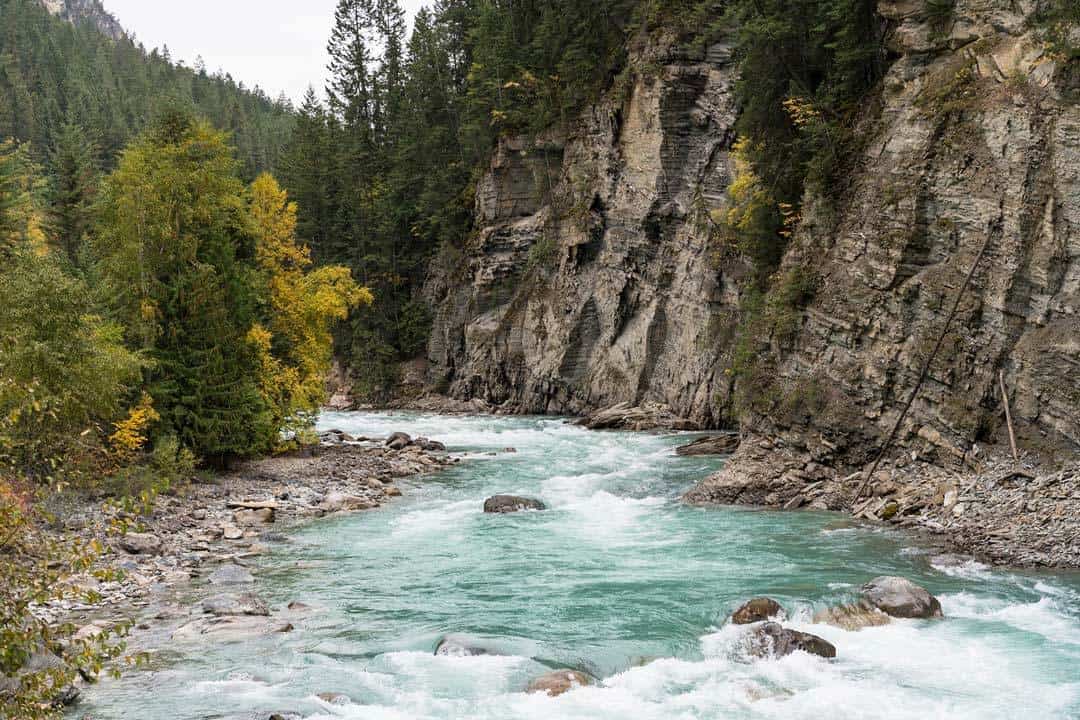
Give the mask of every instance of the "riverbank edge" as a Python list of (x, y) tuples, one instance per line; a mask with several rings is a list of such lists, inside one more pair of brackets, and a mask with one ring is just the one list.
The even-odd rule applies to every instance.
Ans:
[(255, 591), (254, 577), (215, 582), (215, 571), (235, 566), (245, 571), (276, 542), (288, 542), (288, 535), (313, 520), (374, 510), (403, 495), (397, 481), (415, 481), (453, 466), (460, 460), (441, 450), (412, 445), (390, 449), (380, 441), (360, 442), (338, 437), (300, 453), (249, 460), (236, 469), (158, 497), (149, 516), (133, 518), (131, 531), (102, 537), (115, 511), (105, 510), (100, 502), (85, 498), (67, 512), (65, 526), (58, 531), (67, 537), (103, 540), (104, 550), (97, 566), (123, 571), (120, 579), (101, 583), (91, 571), (68, 579), (76, 589), (94, 591), (100, 598), (96, 604), (59, 600), (34, 609), (39, 616), (56, 623), (74, 623), (84, 634), (130, 621), (135, 623), (127, 644), (131, 652), (148, 651), (183, 627), (206, 621), (197, 631), (206, 635), (220, 632), (255, 633), (292, 629), (287, 622), (272, 623), (289, 609), (279, 608), (257, 624), (245, 611), (219, 618), (204, 611), (203, 600), (213, 594), (247, 594)]
[(897, 452), (880, 465), (873, 478), (863, 486), (869, 467), (840, 470), (817, 461), (812, 450), (799, 445), (799, 439), (770, 435), (748, 435), (721, 470), (703, 479), (682, 497), (685, 503), (696, 506), (740, 505), (791, 511), (804, 509), (830, 511), (908, 531), (952, 553), (1002, 568), (1080, 570), (1080, 460), (1074, 459), (1052, 469), (987, 450), (972, 466), (954, 470), (924, 459), (917, 453)]

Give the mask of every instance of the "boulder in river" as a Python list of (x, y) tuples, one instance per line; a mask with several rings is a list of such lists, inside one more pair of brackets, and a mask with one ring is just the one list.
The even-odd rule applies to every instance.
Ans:
[(736, 434), (724, 434), (700, 438), (688, 444), (676, 448), (676, 454), (682, 456), (725, 455), (733, 453), (739, 447), (740, 437)]
[(156, 554), (161, 551), (162, 542), (159, 537), (150, 533), (132, 533), (128, 532), (119, 539), (119, 545), (125, 551), (132, 554)]
[(943, 616), (940, 602), (924, 588), (903, 577), (891, 576), (883, 576), (874, 579), (864, 585), (861, 590), (863, 598), (873, 606), (890, 616), (900, 618), (938, 618)]
[(527, 693), (545, 693), (550, 696), (557, 696), (576, 688), (591, 685), (591, 677), (577, 670), (562, 669), (545, 674), (531, 681), (527, 688)]
[(879, 626), (889, 624), (891, 618), (865, 600), (859, 602), (832, 607), (815, 612), (813, 619), (815, 623), (826, 623), (850, 631), (856, 631), (866, 627)]
[(242, 566), (230, 562), (222, 565), (218, 568), (210, 575), (209, 580), (212, 584), (248, 584), (254, 582), (254, 578), (249, 570)]
[(750, 639), (750, 654), (756, 657), (784, 657), (796, 651), (801, 651), (827, 658), (836, 658), (836, 647), (819, 636), (786, 628), (775, 622), (766, 622), (755, 628)]
[(771, 598), (759, 597), (750, 600), (737, 609), (732, 615), (732, 624), (749, 624), (763, 621), (777, 617), (786, 617), (786, 613), (780, 604)]
[(484, 504), (484, 513), (510, 513), (529, 510), (546, 510), (546, 505), (541, 501), (536, 499), (510, 495), (497, 495), (487, 499)]
[(265, 602), (253, 593), (246, 592), (234, 594), (224, 594), (211, 597), (203, 601), (203, 611), (216, 616), (269, 616), (269, 609)]

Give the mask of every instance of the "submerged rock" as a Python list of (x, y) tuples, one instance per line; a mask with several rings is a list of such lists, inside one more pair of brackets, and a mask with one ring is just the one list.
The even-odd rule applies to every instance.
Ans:
[(254, 578), (251, 573), (247, 568), (231, 563), (227, 563), (216, 569), (209, 577), (209, 581), (214, 584), (246, 584), (254, 582)]
[(837, 654), (836, 648), (829, 642), (815, 635), (785, 628), (775, 622), (767, 622), (754, 629), (750, 639), (750, 654), (759, 658), (772, 657), (780, 658), (791, 654), (796, 651), (801, 651), (827, 658), (835, 658)]
[(676, 454), (682, 456), (721, 455), (731, 454), (739, 447), (740, 439), (737, 434), (725, 434), (701, 438), (683, 446), (676, 448)]
[(351, 699), (349, 696), (342, 693), (330, 692), (316, 694), (316, 697), (324, 702), (333, 705), (347, 705), (351, 703)]
[(202, 605), (204, 612), (217, 616), (269, 616), (269, 609), (265, 602), (252, 592), (233, 594), (224, 594), (205, 599)]
[(528, 686), (526, 692), (531, 693), (545, 693), (552, 697), (561, 695), (573, 689), (590, 685), (592, 681), (590, 677), (579, 671), (563, 669), (548, 673), (532, 680)]
[(771, 598), (762, 597), (752, 599), (741, 606), (732, 615), (732, 624), (749, 624), (764, 621), (776, 617), (786, 617), (786, 613), (780, 604)]
[(863, 598), (873, 606), (890, 616), (900, 618), (935, 618), (943, 616), (940, 602), (924, 588), (915, 584), (906, 578), (893, 576), (882, 576), (868, 582), (862, 588)]
[(496, 495), (486, 500), (484, 504), (484, 513), (509, 513), (530, 510), (545, 510), (546, 506), (542, 501), (535, 499), (509, 495)]
[(496, 655), (500, 653), (494, 652), (481, 641), (464, 635), (447, 635), (438, 642), (434, 654), (438, 656), (462, 657), (488, 655)]
[(880, 626), (891, 623), (890, 617), (866, 601), (863, 600), (855, 603), (828, 608), (815, 612), (813, 619), (815, 623), (826, 623), (850, 631), (856, 631), (866, 627)]

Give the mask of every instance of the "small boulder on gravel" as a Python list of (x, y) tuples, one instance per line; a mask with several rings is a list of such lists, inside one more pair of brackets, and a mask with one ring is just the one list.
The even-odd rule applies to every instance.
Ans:
[(943, 616), (940, 602), (924, 588), (903, 577), (883, 576), (874, 579), (864, 585), (861, 592), (864, 599), (875, 607), (888, 615), (898, 618), (939, 618)]
[(750, 648), (751, 654), (756, 657), (771, 657), (780, 658), (791, 654), (796, 651), (801, 651), (827, 658), (836, 658), (836, 647), (819, 636), (782, 627), (779, 623), (767, 622), (754, 629), (751, 639)]
[(226, 563), (215, 570), (209, 577), (209, 581), (213, 584), (249, 584), (254, 582), (254, 578), (248, 569), (234, 563)]
[(275, 522), (275, 509), (268, 507), (264, 508), (252, 509), (245, 509), (239, 510), (234, 513), (234, 521), (240, 525), (248, 525), (269, 524)]
[(132, 554), (142, 554), (147, 555), (160, 553), (162, 545), (161, 539), (155, 535), (148, 533), (128, 533), (119, 539), (119, 546), (125, 551)]
[(269, 609), (265, 602), (253, 593), (240, 593), (236, 594), (223, 594), (205, 599), (202, 606), (205, 613), (217, 616), (269, 616)]
[(786, 613), (780, 604), (771, 598), (759, 597), (750, 600), (733, 612), (732, 619), (732, 624), (749, 624), (764, 621), (776, 617), (786, 617)]
[(591, 678), (580, 671), (562, 669), (545, 674), (531, 681), (527, 688), (527, 693), (545, 693), (552, 697), (561, 695), (573, 689), (591, 684)]
[(497, 495), (487, 499), (484, 504), (484, 513), (510, 513), (529, 510), (545, 510), (546, 506), (542, 501), (535, 499), (509, 495)]

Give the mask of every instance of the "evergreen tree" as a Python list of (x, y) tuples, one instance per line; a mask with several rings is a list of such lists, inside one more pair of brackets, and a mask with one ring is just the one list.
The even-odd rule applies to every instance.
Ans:
[(91, 222), (91, 209), (95, 199), (99, 175), (95, 155), (96, 146), (88, 138), (80, 126), (72, 122), (66, 122), (57, 133), (54, 147), (51, 153), (51, 184), (49, 196), (50, 229), (54, 240), (73, 264), (78, 264), (82, 242)]
[(181, 113), (170, 113), (125, 152), (118, 168), (106, 179), (94, 247), (102, 287), (135, 346), (147, 353), (154, 363), (147, 380), (148, 391), (161, 418), (161, 432), (175, 435), (183, 445), (213, 463), (266, 450), (274, 440), (269, 411), (258, 389), (258, 354), (247, 338), (256, 316), (257, 289), (249, 265), (255, 250), (235, 161), (223, 135)]

